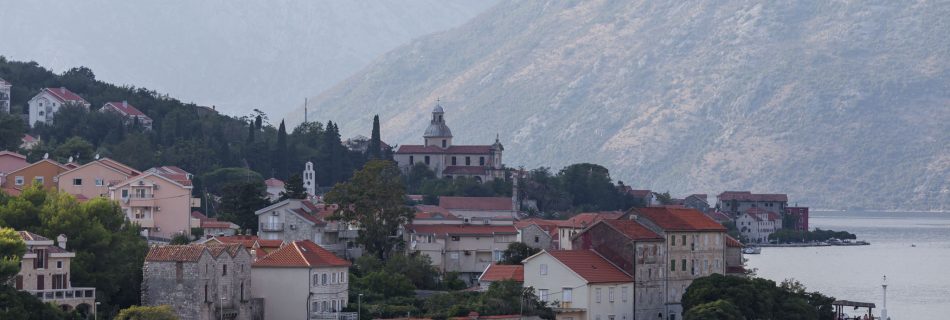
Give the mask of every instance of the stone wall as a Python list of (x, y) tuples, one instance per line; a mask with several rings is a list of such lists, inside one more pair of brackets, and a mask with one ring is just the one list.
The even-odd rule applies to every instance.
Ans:
[(552, 249), (552, 236), (547, 232), (536, 225), (530, 225), (520, 230), (521, 236), (521, 241), (528, 246), (533, 248), (549, 250)]

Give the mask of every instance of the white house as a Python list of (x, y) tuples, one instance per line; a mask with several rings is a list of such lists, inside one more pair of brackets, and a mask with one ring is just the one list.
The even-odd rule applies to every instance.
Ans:
[(11, 90), (12, 84), (8, 82), (1, 78), (0, 79), (0, 112), (10, 113), (11, 103)]
[(267, 197), (271, 202), (276, 202), (279, 200), (282, 193), (286, 192), (285, 183), (278, 179), (274, 178), (270, 178), (264, 181), (266, 189)]
[(255, 211), (259, 223), (258, 234), (261, 239), (272, 240), (281, 240), (288, 242), (303, 240), (309, 240), (342, 257), (355, 258), (362, 255), (362, 251), (359, 246), (355, 244), (355, 240), (358, 235), (358, 229), (346, 222), (326, 220), (332, 214), (336, 207), (334, 206), (302, 199), (288, 199)]
[(524, 260), (524, 286), (533, 288), (540, 299), (552, 304), (558, 320), (632, 320), (634, 307), (633, 288), (633, 278), (596, 252), (589, 250), (560, 250), (556, 251), (542, 251)]
[(51, 124), (55, 113), (58, 112), (60, 107), (65, 106), (78, 106), (88, 109), (90, 107), (90, 103), (83, 99), (83, 98), (62, 86), (61, 88), (44, 88), (38, 94), (28, 101), (29, 111), (29, 123), (31, 127), (37, 122)]
[(776, 213), (759, 208), (753, 207), (739, 214), (736, 220), (736, 226), (739, 230), (741, 236), (751, 243), (767, 243), (769, 235), (780, 229), (782, 220), (780, 216)]
[(264, 298), (264, 319), (336, 319), (340, 312), (348, 303), (348, 272), (349, 262), (338, 257), (309, 240), (292, 242), (256, 261), (252, 266), (252, 296), (256, 298)]
[(136, 121), (144, 128), (148, 130), (152, 130), (152, 119), (126, 101), (119, 102), (106, 102), (100, 110), (100, 112), (114, 112), (126, 119), (126, 124), (130, 124)]

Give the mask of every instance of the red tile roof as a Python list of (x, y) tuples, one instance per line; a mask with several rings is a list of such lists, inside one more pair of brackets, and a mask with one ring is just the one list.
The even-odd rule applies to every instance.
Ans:
[(30, 143), (36, 141), (36, 138), (31, 135), (25, 133), (21, 139), (21, 142), (26, 143)]
[(507, 265), (491, 264), (482, 274), (479, 278), (479, 281), (496, 281), (509, 280), (509, 279), (520, 282), (524, 282), (524, 269), (523, 265)]
[(619, 219), (624, 213), (617, 211), (604, 211), (602, 212), (590, 212), (580, 213), (564, 221), (560, 226), (562, 227), (585, 228), (588, 226), (592, 225), (598, 221), (604, 220)]
[(454, 145), (444, 149), (436, 146), (410, 145), (401, 145), (395, 154), (473, 154), (490, 154), (492, 146), (490, 145)]
[(18, 153), (7, 151), (0, 151), (0, 172), (5, 173), (9, 173), (30, 165), (30, 163), (26, 161), (26, 156)]
[(428, 205), (417, 205), (413, 207), (416, 209), (415, 218), (417, 220), (460, 220), (462, 219), (454, 215), (446, 209), (442, 208), (438, 206)]
[(439, 224), (435, 225), (411, 225), (406, 228), (415, 233), (441, 235), (482, 235), (505, 234), (516, 234), (517, 232), (514, 226), (510, 225), (444, 225)]
[(137, 170), (119, 162), (109, 158), (100, 158), (97, 162), (115, 170), (119, 171), (127, 175), (132, 176), (136, 176), (142, 173)]
[(191, 177), (190, 179), (191, 174), (184, 170), (176, 166), (162, 166), (160, 167), (154, 167), (145, 171), (148, 172), (153, 173), (174, 181), (184, 186), (192, 186)]
[(632, 240), (656, 240), (661, 241), (665, 239), (638, 222), (631, 220), (624, 219), (622, 220), (603, 220), (602, 223), (605, 223), (612, 227), (627, 237)]
[(253, 264), (254, 267), (349, 267), (351, 263), (336, 256), (330, 252), (309, 240), (303, 240), (294, 242), (275, 251), (260, 259)]
[(788, 198), (786, 194), (753, 194), (748, 191), (726, 191), (721, 193), (718, 197), (720, 201), (730, 201), (734, 200), (739, 201), (756, 201), (787, 202)]
[(647, 219), (666, 231), (726, 231), (726, 228), (719, 223), (706, 216), (698, 210), (692, 209), (661, 207), (649, 207), (647, 208), (635, 208), (631, 210), (631, 214)]
[(51, 239), (49, 239), (40, 235), (33, 233), (29, 231), (17, 231), (20, 237), (25, 241), (51, 241)]
[(741, 248), (744, 246), (741, 242), (734, 238), (726, 234), (725, 239), (725, 243), (726, 247), (732, 247)]
[(284, 187), (285, 183), (282, 181), (278, 179), (274, 178), (270, 178), (264, 181), (266, 186), (269, 187)]
[(63, 87), (59, 88), (44, 88), (43, 91), (47, 92), (59, 99), (61, 103), (72, 102), (76, 102), (84, 104), (88, 104), (88, 102), (78, 95), (67, 89)]
[(509, 211), (512, 211), (512, 199), (507, 197), (459, 197), (439, 196), (439, 207), (451, 210), (455, 209), (459, 210)]
[(592, 250), (554, 250), (545, 252), (561, 262), (568, 268), (590, 283), (604, 283), (627, 282), (632, 282), (633, 278), (629, 275)]
[(145, 114), (130, 104), (125, 101), (120, 102), (107, 102), (102, 108), (111, 107), (117, 111), (126, 116), (139, 116), (143, 117), (148, 118)]
[(206, 250), (206, 246), (194, 245), (168, 245), (164, 246), (155, 246), (150, 248), (145, 259), (146, 261), (167, 262), (177, 261), (186, 262), (194, 262), (198, 260), (202, 254)]
[(487, 174), (488, 166), (448, 166), (443, 170), (443, 174), (460, 175), (483, 175)]

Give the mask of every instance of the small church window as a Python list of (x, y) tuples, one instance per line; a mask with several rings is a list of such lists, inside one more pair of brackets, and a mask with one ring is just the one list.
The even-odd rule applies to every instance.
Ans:
[(447, 140), (445, 139), (444, 139), (440, 142), (442, 142), (442, 148), (446, 148), (447, 144)]

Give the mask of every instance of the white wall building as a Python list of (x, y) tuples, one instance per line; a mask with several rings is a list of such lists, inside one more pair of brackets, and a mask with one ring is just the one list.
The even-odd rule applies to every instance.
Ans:
[(542, 251), (524, 260), (524, 287), (533, 287), (540, 300), (552, 303), (558, 320), (632, 320), (634, 307), (633, 288), (633, 278), (594, 251), (586, 250), (559, 250), (557, 251)]
[(0, 79), (0, 112), (10, 113), (11, 103), (11, 90), (12, 84), (8, 82), (1, 78)]
[(90, 103), (68, 89), (62, 87), (60, 88), (44, 88), (28, 102), (29, 110), (29, 124), (32, 128), (36, 122), (51, 124), (55, 113), (63, 106), (78, 106), (88, 109), (90, 107)]
[(750, 208), (744, 212), (740, 213), (736, 219), (736, 226), (739, 230), (742, 238), (751, 243), (768, 243), (768, 236), (780, 229), (782, 220), (778, 214), (758, 208)]
[(256, 298), (264, 298), (264, 319), (326, 319), (335, 318), (348, 303), (348, 288), (349, 284), (348, 273), (349, 262), (338, 257), (309, 240), (291, 242), (257, 261), (252, 265), (252, 281), (255, 285), (252, 289), (252, 296)]

